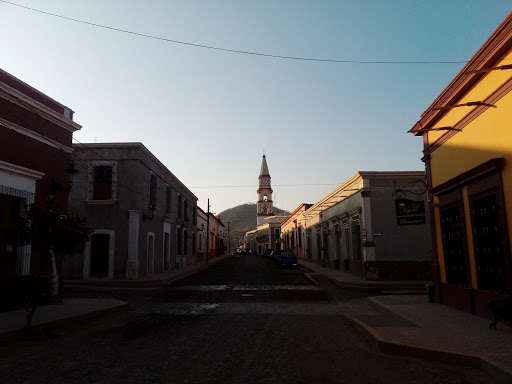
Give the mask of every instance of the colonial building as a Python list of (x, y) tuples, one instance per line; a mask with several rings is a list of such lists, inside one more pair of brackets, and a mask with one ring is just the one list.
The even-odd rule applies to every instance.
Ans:
[(259, 232), (255, 229), (245, 233), (243, 241), (243, 250), (246, 252), (256, 252), (257, 246), (256, 237), (257, 239), (257, 232)]
[(426, 165), (432, 215), (433, 251), (433, 276), (435, 283), (436, 301), (480, 315), (489, 315), (489, 301), (512, 297), (511, 229), (512, 225), (512, 66), (512, 12), (427, 109), (411, 130), (413, 134), (422, 138), (424, 146), (423, 159)]
[(86, 246), (83, 255), (71, 255), (65, 259), (64, 270), (66, 277), (80, 278), (135, 279), (183, 266), (195, 262), (197, 222), (197, 197), (179, 180), (141, 143), (94, 143), (73, 145), (74, 155), (82, 168), (76, 178), (76, 183), (70, 194), (69, 208), (71, 212), (87, 218), (87, 223), (94, 228), (94, 232)]
[(258, 179), (259, 184), (257, 192), (258, 196), (257, 205), (257, 224), (258, 226), (265, 223), (265, 219), (274, 215), (272, 196), (273, 192), (271, 188), (271, 178), (269, 172), (265, 155), (263, 155), (262, 160), (260, 172)]
[(297, 258), (304, 259), (305, 241), (304, 243), (306, 223), (305, 211), (309, 209), (313, 204), (301, 204), (297, 209), (281, 223), (282, 250), (292, 252)]
[[(73, 121), (73, 111), (13, 76), (0, 69), (0, 255), (0, 277), (35, 274), (49, 274), (50, 271), (44, 268), (40, 255), (32, 251), (30, 245), (19, 245), (16, 224), (31, 203), (43, 207), (49, 198), (53, 197), (61, 209), (62, 214), (67, 214), (69, 185), (66, 170), (71, 175), (75, 172), (70, 166), (72, 159), (72, 134), (82, 126)], [(57, 257), (57, 273), (61, 271), (61, 258)]]
[(277, 215), (275, 216), (268, 217), (265, 219), (265, 223), (258, 225), (256, 231), (256, 250), (255, 250), (257, 254), (265, 254), (267, 250), (281, 250), (281, 224), (288, 216), (281, 216)]
[(197, 229), (196, 227), (197, 235), (197, 250), (196, 254), (197, 262), (203, 262), (206, 258), (206, 242), (207, 236), (206, 236), (208, 225), (207, 214), (199, 207), (197, 207)]
[[(208, 218), (209, 216), (209, 257), (210, 259), (224, 254), (225, 248), (225, 238), (224, 225), (221, 220), (219, 216), (215, 216), (214, 214), (210, 212)], [(206, 225), (205, 228), (206, 231)]]
[(342, 269), (368, 280), (429, 280), (431, 252), (429, 217), (426, 207), (428, 205), (424, 172), (358, 172), (304, 212), (306, 223), (305, 250), (305, 259), (329, 268)]

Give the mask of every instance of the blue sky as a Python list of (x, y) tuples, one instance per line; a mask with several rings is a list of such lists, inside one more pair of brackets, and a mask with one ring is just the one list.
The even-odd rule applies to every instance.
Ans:
[[(0, 67), (74, 110), (75, 120), (84, 127), (74, 137), (81, 142), (141, 142), (156, 156), (199, 198), (198, 205), (206, 210), (208, 197), (213, 212), (256, 200), (257, 181), (263, 150), (266, 154), (274, 190), (274, 206), (292, 211), (301, 203), (314, 203), (358, 171), (423, 170), (421, 139), (407, 133), (423, 112), (459, 71), (464, 64), (363, 64), (289, 60), (241, 54), (177, 44), (96, 27), (54, 17), (0, 2)], [(186, 0), (181, 1), (89, 0), (12, 0), (13, 3), (64, 16), (124, 30), (202, 45), (275, 55), (340, 60), (371, 61), (464, 61), (469, 59), (512, 10), (512, 1), (435, 1), (295, 1)]]

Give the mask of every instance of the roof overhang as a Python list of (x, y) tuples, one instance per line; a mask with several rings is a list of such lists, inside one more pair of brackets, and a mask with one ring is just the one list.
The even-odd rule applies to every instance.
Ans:
[(462, 69), (422, 115), (420, 119), (409, 131), (415, 135), (419, 136), (432, 129), (435, 125), (449, 110), (446, 106), (453, 106), (477, 83), (481, 80), (512, 47), (512, 14), (511, 12), (495, 31)]

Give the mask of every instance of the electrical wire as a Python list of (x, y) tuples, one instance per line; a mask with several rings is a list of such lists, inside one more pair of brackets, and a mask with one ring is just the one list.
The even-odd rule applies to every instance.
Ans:
[(232, 49), (189, 42), (162, 37), (104, 25), (57, 14), (29, 7), (4, 0), (0, 0), (0, 2), (35, 12), (62, 19), (95, 27), (133, 35), (140, 37), (199, 48), (214, 50), (232, 53), (256, 56), (278, 59), (301, 61), (333, 63), (350, 64), (372, 64), (370, 65), (380, 64), (418, 65), (439, 64), (460, 64), (467, 63), (467, 60), (427, 61), (415, 61), (371, 60), (348, 60), (291, 56), (270, 54), (259, 52)]

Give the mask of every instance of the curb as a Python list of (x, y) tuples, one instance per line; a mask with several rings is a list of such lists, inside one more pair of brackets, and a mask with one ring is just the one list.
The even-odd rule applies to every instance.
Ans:
[(512, 383), (512, 372), (509, 372), (506, 367), (502, 367), (498, 364), (485, 357), (476, 356), (467, 354), (446, 351), (430, 348), (421, 347), (400, 343), (387, 341), (381, 337), (375, 330), (360, 320), (350, 316), (348, 318), (352, 323), (367, 340), (375, 351), (387, 354), (417, 358), (449, 364), (455, 364), (464, 366), (468, 366), (481, 369), (501, 380), (505, 379)]
[[(69, 316), (58, 319), (52, 320), (43, 323), (32, 325), (32, 331), (46, 330), (58, 327), (68, 327), (76, 323), (81, 321), (93, 319), (93, 318), (123, 310), (129, 307), (129, 303), (120, 301), (119, 304), (104, 308), (84, 313)], [(16, 329), (0, 332), (0, 339), (8, 338), (23, 333), (25, 327), (21, 327)]]
[(318, 285), (318, 282), (309, 274), (311, 273), (304, 273), (304, 276), (313, 283), (313, 284)]
[(116, 281), (114, 280), (99, 282), (65, 280), (64, 284), (64, 288), (80, 289), (87, 290), (96, 290), (100, 289), (111, 290), (153, 290), (161, 288), (166, 285), (177, 281), (209, 268), (218, 263), (224, 262), (233, 256), (227, 256), (221, 260), (216, 260), (207, 264), (201, 265), (179, 274), (165, 279), (151, 280), (132, 280), (134, 281), (120, 280)]
[(481, 361), (480, 357), (476, 356), (420, 347), (406, 344), (387, 341), (380, 337), (376, 331), (357, 318), (349, 317), (358, 330), (361, 332), (374, 348), (376, 351), (388, 354), (405, 356), (447, 363), (451, 363), (478, 368), (482, 367)]

